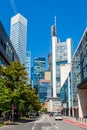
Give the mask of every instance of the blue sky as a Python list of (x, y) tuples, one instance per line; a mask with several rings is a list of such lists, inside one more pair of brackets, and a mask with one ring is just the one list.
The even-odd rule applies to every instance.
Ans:
[(47, 58), (49, 52), (51, 52), (51, 25), (55, 24), (54, 23), (54, 17), (56, 14), (57, 33), (57, 37), (61, 38), (60, 39), (60, 41), (64, 41), (68, 38), (72, 38), (73, 42), (73, 50), (74, 52), (76, 48), (87, 25), (87, 0), (0, 0), (0, 20), (1, 20), (6, 31), (9, 36), (10, 34), (10, 21), (11, 17), (18, 13), (20, 13), (25, 17), (26, 17), (28, 21), (27, 36), (27, 50), (31, 50), (31, 52), (32, 60), (37, 57), (45, 57)]

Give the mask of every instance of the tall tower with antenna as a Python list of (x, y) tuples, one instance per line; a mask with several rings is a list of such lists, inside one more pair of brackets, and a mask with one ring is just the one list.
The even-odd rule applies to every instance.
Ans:
[(56, 15), (54, 18), (54, 24), (51, 29), (52, 39), (52, 83), (53, 93), (53, 97), (56, 97), (56, 56), (55, 58), (56, 52), (56, 46), (57, 42), (56, 31)]
[(72, 40), (71, 38), (67, 38), (65, 42), (61, 42), (59, 38), (57, 38), (56, 31), (56, 15), (54, 18), (54, 24), (53, 24), (51, 29), (51, 33), (52, 39), (51, 37), (52, 45), (52, 83), (53, 93), (53, 97), (60, 97), (60, 90), (62, 86), (61, 87), (61, 83), (63, 80), (61, 77), (61, 65), (65, 65), (66, 64), (71, 63), (72, 51)]

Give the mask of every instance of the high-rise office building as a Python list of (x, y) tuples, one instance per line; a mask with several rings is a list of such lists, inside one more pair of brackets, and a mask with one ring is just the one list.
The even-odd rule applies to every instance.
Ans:
[(27, 33), (27, 19), (20, 14), (18, 14), (14, 16), (11, 18), (10, 36), (10, 38), (13, 45), (19, 57), (20, 62), (23, 64), (27, 63), (26, 62), (26, 47)]
[[(62, 86), (61, 90), (60, 90), (61, 101), (62, 101), (62, 111), (64, 116), (65, 115), (65, 116), (72, 116), (73, 112), (72, 112), (72, 104), (74, 103), (72, 102), (72, 82), (71, 82), (71, 78), (72, 76), (71, 76), (72, 74), (71, 74), (71, 71), (69, 73), (66, 79), (66, 80)], [(73, 117), (74, 117), (74, 114)], [(67, 75), (65, 74), (65, 75)], [(66, 77), (66, 76), (65, 76)]]
[(78, 113), (79, 118), (83, 118), (87, 116), (87, 28), (86, 28), (82, 36), (75, 52), (72, 59), (72, 82), (71, 80), (72, 84), (72, 96), (73, 110), (72, 108), (73, 112), (73, 115), (77, 115), (75, 114)]
[(69, 37), (65, 42), (59, 42), (61, 41), (57, 38), (56, 33), (56, 17), (55, 19), (55, 23), (52, 27), (52, 31), (51, 29), (52, 33), (52, 81), (53, 93), (53, 97), (55, 97), (59, 95), (60, 95), (61, 81), (60, 76), (61, 78), (60, 73), (60, 66), (63, 64), (71, 63), (72, 51), (72, 41)]
[(31, 69), (31, 79), (33, 82), (34, 71), (32, 66)]
[(32, 52), (28, 51), (26, 53), (26, 69), (28, 76), (29, 79), (31, 79), (31, 53)]
[(33, 85), (34, 73), (33, 67), (31, 67), (31, 76), (32, 88), (35, 87)]
[(44, 78), (44, 74), (46, 63), (46, 62), (45, 58), (41, 57), (34, 59), (34, 88), (37, 88), (38, 86), (38, 84), (39, 80)]
[(61, 86), (62, 87), (66, 80), (71, 70), (71, 64), (64, 64), (60, 66), (60, 74)]
[(52, 96), (51, 92), (52, 92), (51, 88), (51, 84), (50, 80), (40, 79), (42, 80), (39, 80), (38, 90), (38, 94), (40, 102), (43, 103), (49, 98)]

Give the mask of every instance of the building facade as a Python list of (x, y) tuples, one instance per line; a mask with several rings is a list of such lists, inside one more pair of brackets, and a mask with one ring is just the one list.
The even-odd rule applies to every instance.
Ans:
[(53, 112), (53, 113), (57, 112), (61, 112), (62, 110), (62, 106), (61, 101), (57, 96), (56, 98), (52, 97), (50, 98), (48, 98), (46, 102), (47, 102), (47, 111), (49, 112)]
[(35, 58), (34, 61), (34, 68), (33, 71), (34, 75), (33, 79), (34, 77), (33, 81), (35, 82), (33, 82), (34, 88), (36, 88), (37, 90), (38, 84), (40, 79), (44, 79), (44, 74), (46, 63), (46, 62), (45, 58), (41, 57), (37, 57), (39, 58)]
[(45, 80), (49, 80), (51, 83), (51, 71), (47, 70), (44, 72), (44, 78)]
[(61, 88), (63, 86), (71, 70), (71, 64), (62, 64), (60, 67), (60, 76), (61, 84)]
[(31, 81), (31, 53), (32, 52), (28, 51), (26, 53), (26, 69), (28, 76), (28, 77)]
[(19, 57), (20, 62), (25, 65), (26, 61), (26, 49), (27, 35), (27, 19), (22, 16), (21, 14), (18, 14), (16, 15), (11, 18), (10, 33), (10, 38), (13, 45)]
[(72, 42), (71, 38), (69, 38), (64, 42), (59, 42), (61, 41), (57, 38), (56, 33), (56, 23), (52, 26), (51, 30), (52, 28), (51, 32), (52, 30), (52, 81), (53, 93), (53, 97), (60, 96), (61, 81), (60, 76), (61, 78), (60, 73), (60, 66), (64, 64), (71, 63), (72, 53)]
[(80, 118), (82, 118), (87, 116), (87, 28), (86, 28), (79, 43), (77, 48), (74, 54), (72, 61), (72, 90), (73, 94), (72, 92), (73, 100), (73, 115), (74, 117), (77, 113), (78, 112)]
[(50, 80), (41, 79), (40, 81), (39, 79), (38, 92), (39, 99), (41, 103), (45, 103), (46, 100), (52, 96), (52, 90), (51, 92), (52, 88), (51, 90), (51, 84)]
[(0, 65), (5, 65), (6, 66), (10, 64), (10, 62), (19, 60), (19, 58), (10, 40), (0, 20)]
[(71, 76), (71, 71), (70, 71), (63, 85), (60, 90), (61, 99), (62, 103), (63, 111), (63, 115), (68, 116), (72, 116), (72, 103), (73, 105), (72, 100), (72, 89)]

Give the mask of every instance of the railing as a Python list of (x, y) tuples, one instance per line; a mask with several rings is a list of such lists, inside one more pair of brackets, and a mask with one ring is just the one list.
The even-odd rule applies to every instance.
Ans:
[(77, 120), (82, 123), (87, 123), (87, 118), (78, 118)]

